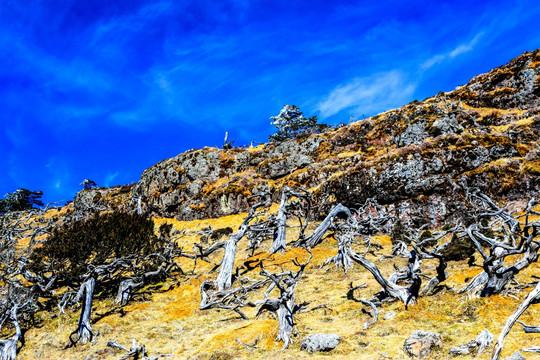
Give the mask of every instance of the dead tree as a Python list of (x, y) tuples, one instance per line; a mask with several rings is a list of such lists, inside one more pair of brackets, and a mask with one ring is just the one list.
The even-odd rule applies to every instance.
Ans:
[(347, 218), (352, 219), (353, 217), (351, 211), (340, 203), (332, 208), (330, 212), (323, 221), (310, 236), (304, 239), (301, 239), (295, 243), (295, 247), (302, 247), (307, 249), (311, 249), (320, 243), (325, 234), (332, 224), (335, 217), (342, 213), (346, 214)]
[(235, 259), (237, 246), (238, 242), (243, 238), (248, 228), (247, 224), (243, 223), (240, 227), (238, 232), (230, 236), (225, 246), (225, 253), (222, 260), (219, 274), (216, 280), (217, 286), (220, 291), (231, 287)]
[[(341, 213), (346, 214), (347, 224), (338, 228), (338, 247), (337, 255), (327, 260), (323, 265), (327, 265), (332, 262), (337, 266), (341, 266), (345, 269), (352, 267), (352, 262), (356, 262), (371, 272), (374, 277), (383, 289), (377, 296), (379, 300), (398, 299), (406, 305), (415, 303), (418, 293), (418, 288), (421, 283), (418, 273), (419, 267), (417, 262), (419, 259), (416, 255), (405, 271), (397, 271), (387, 279), (382, 274), (377, 266), (365, 257), (371, 245), (371, 235), (391, 219), (391, 215), (375, 208), (376, 203), (369, 201), (354, 215), (347, 207), (340, 204), (334, 207), (312, 235), (303, 242), (298, 242), (297, 245), (308, 249), (319, 244), (322, 238), (333, 222), (334, 218)], [(368, 236), (364, 243), (367, 249), (362, 257), (352, 250), (353, 236), (363, 234)], [(412, 283), (409, 287), (398, 285), (398, 281), (408, 280)]]
[(540, 282), (538, 282), (536, 286), (528, 295), (512, 315), (508, 319), (498, 338), (491, 355), (491, 360), (499, 360), (504, 343), (506, 337), (515, 323), (524, 312), (528, 309), (531, 304), (535, 304), (540, 302)]
[(267, 285), (271, 281), (268, 279), (262, 279), (264, 280), (254, 281), (250, 284), (247, 284), (248, 280), (243, 284), (235, 288), (222, 290), (218, 290), (214, 281), (210, 280), (207, 280), (202, 283), (200, 288), (201, 298), (201, 302), (199, 306), (200, 310), (206, 310), (214, 308), (225, 309), (234, 311), (240, 315), (244, 319), (249, 319), (240, 309), (247, 306), (252, 307), (256, 306), (256, 304), (247, 300), (248, 295), (253, 291), (260, 289)]
[(351, 251), (351, 259), (361, 265), (369, 271), (374, 277), (383, 289), (383, 293), (379, 297), (382, 299), (388, 296), (399, 300), (405, 304), (408, 304), (413, 299), (409, 298), (410, 295), (407, 287), (402, 286), (398, 285), (394, 282), (389, 279), (385, 279), (384, 277), (376, 265), (367, 259), (363, 256), (359, 256), (359, 255)]
[(17, 313), (19, 308), (18, 304), (14, 303), (13, 306), (9, 312), (9, 318), (15, 329), (15, 333), (10, 339), (0, 340), (0, 360), (16, 360), (18, 342), (19, 342), (22, 336), (22, 332), (17, 319)]
[(351, 247), (352, 237), (350, 236), (338, 235), (336, 236), (338, 243), (338, 251), (336, 255), (326, 260), (320, 267), (324, 267), (332, 263), (334, 264), (333, 267), (342, 267), (346, 274), (349, 269), (353, 268), (353, 263), (351, 257)]
[(518, 320), (516, 322), (523, 326), (523, 331), (526, 333), (540, 333), (540, 326), (536, 326), (528, 325)]
[[(313, 256), (311, 252), (308, 260), (304, 263), (300, 263), (297, 258), (293, 260), (293, 264), (299, 268), (296, 273), (289, 271), (279, 274), (273, 274), (264, 268), (262, 260), (261, 263), (261, 270), (260, 274), (270, 279), (273, 283), (266, 292), (264, 301), (257, 312), (256, 317), (260, 315), (265, 310), (276, 313), (277, 314), (279, 330), (275, 341), (283, 341), (284, 344), (282, 349), (286, 349), (293, 340), (291, 339), (294, 326), (294, 315), (300, 308), (295, 301), (295, 293), (296, 287), (306, 267), (310, 262)], [(273, 288), (277, 288), (280, 293), (278, 298), (269, 299), (268, 295)]]
[[(56, 279), (54, 276), (46, 276), (31, 273), (27, 268), (28, 260), (26, 256), (37, 243), (37, 236), (47, 234), (52, 225), (52, 221), (41, 217), (45, 210), (34, 209), (30, 211), (12, 212), (0, 215), (0, 265), (0, 281), (2, 285), (0, 296), (0, 330), (7, 322), (13, 325), (14, 333), (10, 338), (0, 340), (0, 360), (15, 360), (18, 350), (18, 344), (24, 345), (24, 330), (28, 325), (28, 320), (37, 310), (38, 299), (50, 296), (50, 291)], [(30, 238), (28, 248), (16, 250), (16, 245), (24, 238)]]
[[(487, 196), (476, 191), (469, 194), (471, 199), (483, 207), (483, 211), (478, 217), (483, 220), (469, 226), (465, 231), (484, 260), (482, 266), (484, 271), (471, 280), (471, 282), (458, 292), (466, 292), (470, 296), (479, 295), (483, 297), (497, 294), (503, 291), (520, 271), (537, 261), (540, 244), (536, 239), (539, 235), (540, 222), (529, 223), (529, 216), (534, 213), (532, 207), (537, 203), (532, 199), (525, 210), (525, 222), (523, 229), (518, 219), (509, 214), (506, 210), (499, 207)], [(505, 265), (505, 259), (513, 255), (522, 255), (510, 265)], [(489, 246), (489, 253), (484, 252), (484, 246)], [(496, 238), (498, 234), (502, 239)]]
[(459, 346), (450, 348), (449, 353), (454, 356), (463, 355), (472, 355), (473, 352), (476, 351), (475, 357), (477, 357), (487, 348), (493, 343), (494, 337), (487, 329), (484, 329), (478, 336), (477, 338)]
[[(276, 216), (276, 227), (274, 231), (274, 238), (270, 253), (282, 252), (286, 250), (286, 240), (287, 216), (291, 208), (299, 205), (299, 201), (288, 202), (290, 198), (295, 197), (298, 199), (304, 199), (309, 200), (309, 193), (305, 190), (301, 188), (298, 192), (288, 187), (284, 187), (282, 191), (280, 207)], [(309, 205), (305, 215), (307, 219), (307, 211), (309, 211)], [(305, 224), (307, 226), (307, 220)]]
[(230, 236), (225, 245), (225, 253), (221, 262), (220, 271), (216, 280), (217, 287), (220, 291), (231, 288), (233, 278), (233, 272), (236, 253), (238, 243), (244, 236), (249, 229), (249, 223), (256, 217), (257, 209), (268, 204), (270, 198), (266, 198), (266, 194), (263, 194), (265, 198), (263, 201), (258, 203), (253, 206), (241, 225), (238, 232)]
[[(184, 273), (180, 266), (174, 261), (183, 255), (182, 250), (172, 241), (165, 240), (166, 244), (161, 252), (149, 254), (144, 259), (144, 261), (136, 262), (138, 261), (129, 262), (126, 270), (136, 274), (129, 276), (124, 276), (124, 278), (120, 283), (115, 301), (116, 304), (125, 305), (130, 301), (134, 290), (140, 288), (154, 279), (162, 277), (172, 278), (171, 274), (173, 270), (178, 270), (182, 275)], [(115, 274), (110, 274), (111, 278)]]
[(108, 341), (107, 346), (121, 350), (128, 353), (124, 355), (119, 359), (122, 360), (132, 359), (137, 360), (156, 360), (163, 357), (169, 357), (173, 354), (161, 354), (154, 356), (149, 356), (145, 345), (138, 345), (136, 340), (133, 339), (131, 348), (128, 348), (120, 344), (115, 341)]
[(95, 333), (92, 329), (90, 322), (91, 311), (92, 307), (92, 300), (96, 281), (94, 276), (90, 276), (81, 286), (74, 299), (73, 300), (74, 303), (82, 302), (81, 311), (78, 323), (77, 329), (71, 333), (69, 337), (70, 343), (68, 347), (76, 345), (79, 341), (84, 344), (94, 339)]

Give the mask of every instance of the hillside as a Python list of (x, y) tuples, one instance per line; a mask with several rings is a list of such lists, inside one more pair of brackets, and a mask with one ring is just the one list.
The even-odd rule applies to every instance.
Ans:
[[(462, 208), (463, 186), (474, 186), (500, 200), (514, 201), (539, 191), (540, 158), (539, 152), (540, 116), (540, 83), (539, 78), (540, 54), (538, 50), (520, 56), (506, 65), (474, 78), (467, 84), (451, 92), (438, 94), (421, 102), (416, 101), (397, 109), (320, 134), (279, 143), (270, 143), (251, 148), (236, 148), (226, 151), (215, 148), (193, 150), (165, 160), (146, 170), (129, 195), (132, 207), (141, 197), (143, 209), (157, 216), (188, 220), (218, 217), (246, 212), (249, 208), (248, 196), (267, 189), (274, 193), (274, 203), (279, 200), (279, 190), (285, 186), (302, 186), (313, 193), (319, 211), (322, 215), (334, 204), (340, 203), (354, 208), (373, 197), (380, 203), (405, 208), (415, 223), (429, 223), (438, 227), (450, 218), (455, 218)], [(81, 193), (75, 202), (76, 209), (84, 209), (102, 198), (96, 189), (88, 194)], [(113, 208), (119, 205), (113, 203), (108, 207)]]
[[(165, 160), (144, 171), (138, 184), (84, 190), (65, 208), (6, 215), (2, 220), (2, 244), (14, 244), (7, 257), (21, 264), (52, 237), (52, 230), (98, 213), (109, 214), (139, 211), (153, 218), (155, 235), (159, 237), (165, 224), (171, 224), (171, 244), (175, 243), (173, 261), (180, 267), (135, 289), (133, 299), (125, 305), (114, 304), (114, 289), (96, 291), (91, 306), (90, 326), (98, 333), (89, 343), (66, 347), (79, 324), (80, 302), (58, 312), (58, 299), (71, 290), (68, 285), (38, 294), (35, 313), (24, 315), (24, 343), (16, 359), (119, 359), (127, 353), (107, 345), (112, 340), (130, 349), (133, 340), (147, 348), (150, 357), (170, 353), (164, 359), (300, 359), (317, 358), (354, 359), (406, 359), (402, 344), (416, 329), (440, 333), (443, 345), (427, 358), (450, 359), (449, 349), (475, 339), (484, 328), (497, 337), (507, 320), (538, 281), (539, 205), (527, 201), (540, 195), (540, 49), (523, 55), (451, 91), (319, 134), (292, 140), (246, 148), (193, 150)], [(434, 290), (420, 295), (409, 305), (397, 296), (375, 298), (382, 285), (361, 261), (374, 263), (384, 278), (406, 294), (414, 284), (415, 275), (405, 271), (413, 258), (413, 248), (424, 256), (421, 262), (422, 287), (440, 274), (444, 257), (446, 276)], [(283, 289), (292, 289), (292, 343), (284, 350), (284, 341), (275, 341), (282, 325), (270, 302), (263, 304), (271, 310), (260, 313), (262, 299), (282, 299), (281, 288), (250, 287), (258, 282), (265, 285), (282, 281)], [(456, 292), (484, 271), (490, 271), (500, 255), (499, 268), (509, 268), (530, 257), (526, 267), (505, 272), (515, 274), (500, 290), (492, 293)], [(335, 350), (310, 354), (300, 348), (305, 336), (318, 333), (337, 333), (342, 339)], [(524, 347), (539, 344), (538, 334), (524, 333), (517, 324), (505, 341), (503, 358)], [(321, 237), (309, 247), (305, 245), (339, 203), (353, 213), (333, 217)], [(217, 289), (231, 241), (234, 245), (230, 278), (234, 286)], [(239, 292), (231, 303), (205, 307), (204, 294), (215, 300), (229, 289)], [(5, 290), (12, 281), (27, 290), (36, 286), (23, 271), (14, 280), (2, 275)], [(526, 324), (539, 325), (540, 307), (532, 306), (519, 319)], [(324, 264), (328, 259), (340, 255), (354, 260), (349, 268)], [(272, 251), (282, 228), (287, 250)], [(16, 333), (11, 326), (2, 327), (6, 340)], [(377, 303), (378, 319), (372, 323), (373, 309), (366, 302)], [(106, 281), (122, 271), (120, 267), (100, 279)], [(477, 359), (491, 359), (491, 347)], [(457, 243), (457, 254), (445, 251)], [(494, 200), (492, 208), (480, 193)], [(2, 324), (12, 321), (5, 315)]]

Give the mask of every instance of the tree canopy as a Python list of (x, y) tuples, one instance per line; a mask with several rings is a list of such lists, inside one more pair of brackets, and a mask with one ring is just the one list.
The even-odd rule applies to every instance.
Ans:
[(27, 189), (21, 188), (11, 193), (5, 194), (4, 199), (0, 199), (0, 213), (4, 213), (8, 212), (17, 211), (28, 210), (34, 208), (34, 206), (43, 206), (44, 204), (40, 199), (44, 193), (41, 191), (31, 191)]
[(313, 133), (317, 133), (328, 127), (326, 124), (317, 124), (317, 116), (313, 116), (307, 119), (296, 105), (284, 105), (283, 109), (280, 111), (279, 115), (270, 117), (272, 121), (271, 124), (275, 126), (278, 130), (275, 134), (269, 136), (269, 140), (274, 141), (282, 141), (295, 138), (299, 136), (312, 134)]

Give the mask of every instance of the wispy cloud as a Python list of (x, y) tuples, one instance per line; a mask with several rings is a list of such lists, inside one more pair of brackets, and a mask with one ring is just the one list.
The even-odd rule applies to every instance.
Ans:
[(115, 173), (107, 173), (105, 177), (104, 186), (108, 187), (112, 185), (114, 185), (113, 182), (118, 176), (121, 173), (117, 172), (113, 172)]
[(415, 83), (407, 81), (404, 74), (398, 71), (391, 71), (362, 78), (356, 78), (348, 82), (337, 87), (317, 105), (317, 110), (320, 111), (320, 117), (325, 118), (336, 114), (344, 110), (349, 109), (351, 114), (371, 114), (384, 111), (394, 107), (400, 106), (409, 101), (416, 87)]
[(467, 52), (471, 51), (484, 34), (483, 31), (474, 36), (471, 40), (457, 45), (454, 48), (443, 53), (437, 54), (433, 56), (421, 64), (420, 68), (423, 70), (427, 70), (437, 64), (449, 59), (452, 59)]

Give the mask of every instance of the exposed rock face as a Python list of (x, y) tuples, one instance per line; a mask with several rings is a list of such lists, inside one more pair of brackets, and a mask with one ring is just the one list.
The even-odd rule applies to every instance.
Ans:
[(504, 109), (516, 108), (521, 109), (528, 109), (538, 104), (538, 97), (540, 93), (538, 85), (538, 64), (539, 58), (538, 51), (527, 53), (513, 60), (509, 64), (500, 67), (486, 74), (479, 75), (475, 77), (465, 86), (456, 91), (454, 95), (457, 98), (475, 107), (480, 107)]
[(423, 142), (429, 135), (426, 131), (426, 126), (425, 122), (414, 123), (409, 125), (405, 131), (401, 134), (395, 137), (394, 140), (397, 146), (400, 147), (414, 143), (419, 144)]
[[(523, 55), (504, 66), (473, 78), (470, 83), (450, 93), (442, 93), (421, 102), (416, 101), (400, 108), (325, 133), (278, 143), (271, 143), (248, 149), (236, 148), (227, 151), (211, 148), (191, 151), (163, 161), (145, 171), (131, 193), (133, 207), (141, 199), (142, 210), (160, 216), (175, 217), (185, 220), (228, 215), (248, 211), (250, 204), (250, 196), (262, 190), (273, 191), (273, 201), (278, 202), (281, 187), (298, 185), (310, 190), (314, 197), (314, 217), (324, 214), (337, 202), (353, 208), (371, 198), (398, 208), (401, 216), (417, 225), (427, 222), (436, 227), (464, 215), (464, 189), (473, 186), (499, 200), (519, 200), (540, 192), (540, 105), (540, 86), (538, 74), (540, 70), (540, 50)], [(87, 194), (75, 203), (90, 205)]]
[(334, 349), (339, 345), (340, 339), (339, 335), (335, 334), (312, 334), (303, 339), (301, 346), (301, 349), (306, 351), (310, 354), (317, 351), (330, 351)]
[(407, 355), (411, 357), (420, 358), (426, 358), (432, 353), (434, 349), (442, 347), (442, 343), (441, 336), (437, 333), (418, 330), (413, 333), (413, 335), (405, 341), (404, 346), (404, 350)]
[(134, 185), (126, 185), (122, 186), (118, 186), (107, 188), (97, 188), (81, 190), (74, 199), (74, 210), (79, 213), (86, 213), (93, 210), (97, 211), (110, 210), (127, 210), (132, 208), (131, 199), (131, 190)]

